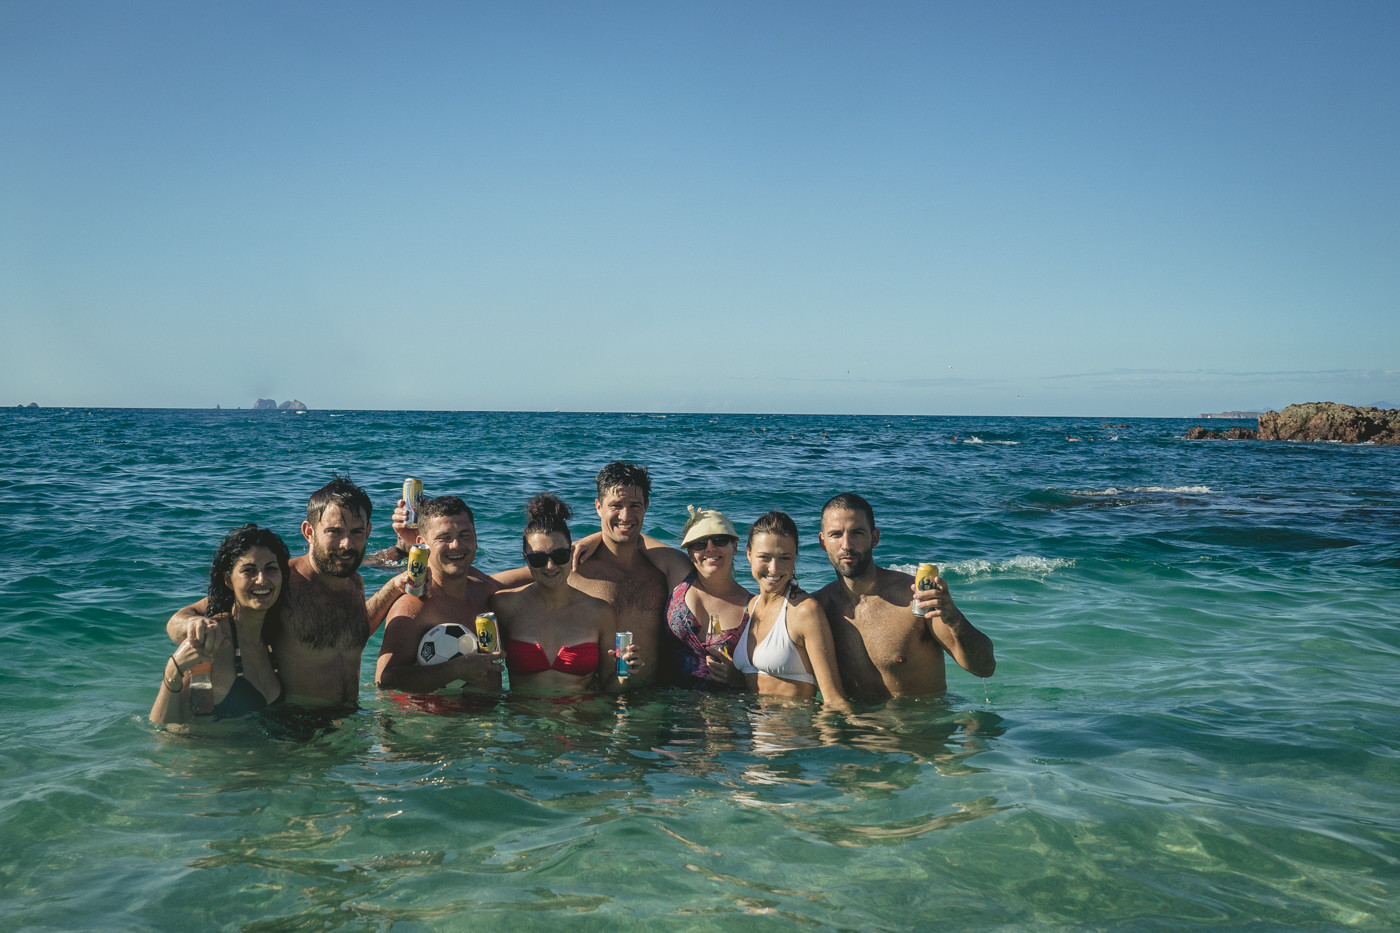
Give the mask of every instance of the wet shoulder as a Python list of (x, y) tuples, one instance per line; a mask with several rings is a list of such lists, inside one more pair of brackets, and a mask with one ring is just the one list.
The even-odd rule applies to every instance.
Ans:
[(910, 574), (881, 567), (879, 592), (882, 599), (894, 606), (908, 608), (912, 600), (912, 586), (915, 578)]
[(815, 622), (824, 624), (827, 620), (827, 614), (822, 604), (812, 595), (800, 591), (789, 597), (789, 611), (788, 618), (800, 624), (805, 624)]
[(829, 617), (834, 614), (842, 614), (845, 607), (850, 606), (850, 601), (846, 598), (844, 588), (838, 579), (829, 583), (812, 593), (812, 598), (816, 600)]
[(400, 618), (413, 619), (423, 613), (427, 604), (422, 598), (405, 594), (397, 598), (388, 611), (386, 618), (390, 620)]

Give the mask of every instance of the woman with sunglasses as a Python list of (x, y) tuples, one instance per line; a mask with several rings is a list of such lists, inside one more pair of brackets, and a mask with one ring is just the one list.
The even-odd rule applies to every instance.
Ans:
[[(527, 524), (523, 534), (523, 554), (533, 582), (518, 590), (498, 592), (490, 600), (501, 626), (512, 691), (558, 695), (585, 694), (601, 690), (615, 694), (624, 688), (616, 673), (615, 622), (609, 603), (585, 594), (569, 584), (571, 535), (566, 521), (572, 516), (569, 507), (553, 494), (541, 494), (527, 502)], [(623, 657), (634, 666), (639, 665), (629, 647)]]

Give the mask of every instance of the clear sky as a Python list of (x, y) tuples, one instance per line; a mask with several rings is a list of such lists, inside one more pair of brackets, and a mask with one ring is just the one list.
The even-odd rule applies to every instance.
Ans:
[(298, 398), (314, 408), (383, 408), (1175, 416), (1314, 400), (1400, 405), (1400, 4), (1392, 2), (694, 2), (96, 2), (0, 0), (0, 405), (249, 407), (257, 397)]

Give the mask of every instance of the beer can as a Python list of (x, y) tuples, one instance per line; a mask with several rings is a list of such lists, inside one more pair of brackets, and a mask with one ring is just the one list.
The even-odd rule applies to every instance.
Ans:
[(476, 616), (475, 622), (478, 644), (479, 653), (492, 653), (499, 650), (499, 630), (496, 616), (494, 612), (486, 612)]
[(407, 595), (421, 597), (425, 594), (429, 551), (427, 546), (420, 544), (413, 544), (408, 551), (407, 566), (410, 582), (405, 585), (404, 590)]
[(421, 480), (411, 477), (405, 479), (402, 488), (402, 497), (405, 502), (406, 520), (406, 526), (417, 528), (419, 520), (419, 513), (423, 504), (423, 486)]
[[(920, 592), (929, 590), (933, 588), (935, 579), (939, 573), (939, 569), (936, 564), (928, 563), (921, 563), (918, 568), (915, 577), (915, 588)], [(920, 610), (917, 604), (913, 604), (912, 612), (916, 616), (924, 617), (928, 614)]]
[(621, 656), (633, 642), (633, 634), (629, 631), (621, 631), (616, 633), (615, 640), (615, 649), (618, 655), (616, 671), (619, 678), (624, 678), (629, 675), (628, 662)]

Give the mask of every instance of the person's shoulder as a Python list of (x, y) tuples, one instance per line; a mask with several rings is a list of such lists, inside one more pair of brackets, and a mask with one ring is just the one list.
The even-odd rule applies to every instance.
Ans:
[(882, 587), (887, 583), (898, 582), (907, 585), (911, 585), (914, 580), (914, 575), (888, 567), (876, 567)]
[(798, 619), (814, 618), (819, 617), (824, 621), (826, 617), (824, 605), (816, 598), (815, 594), (809, 594), (799, 590), (791, 594), (789, 598), (789, 619), (795, 615)]
[(588, 612), (595, 614), (612, 614), (612, 605), (607, 601), (575, 589), (577, 603)]
[(878, 592), (886, 601), (907, 604), (911, 592), (910, 588), (914, 582), (913, 575), (897, 570), (886, 568), (878, 568)]
[(490, 575), (482, 571), (473, 568), (468, 579), (470, 585), (479, 586), (493, 593), (505, 588), (503, 584)]
[(425, 599), (415, 596), (405, 594), (398, 597), (391, 605), (387, 614), (387, 619), (391, 621), (402, 619), (412, 620), (425, 613), (428, 604)]
[(812, 593), (811, 596), (824, 606), (839, 602), (844, 590), (839, 580), (833, 580)]
[(510, 589), (498, 589), (490, 595), (489, 600), (491, 606), (497, 608), (508, 608), (514, 606), (521, 598), (530, 584), (524, 586)]

